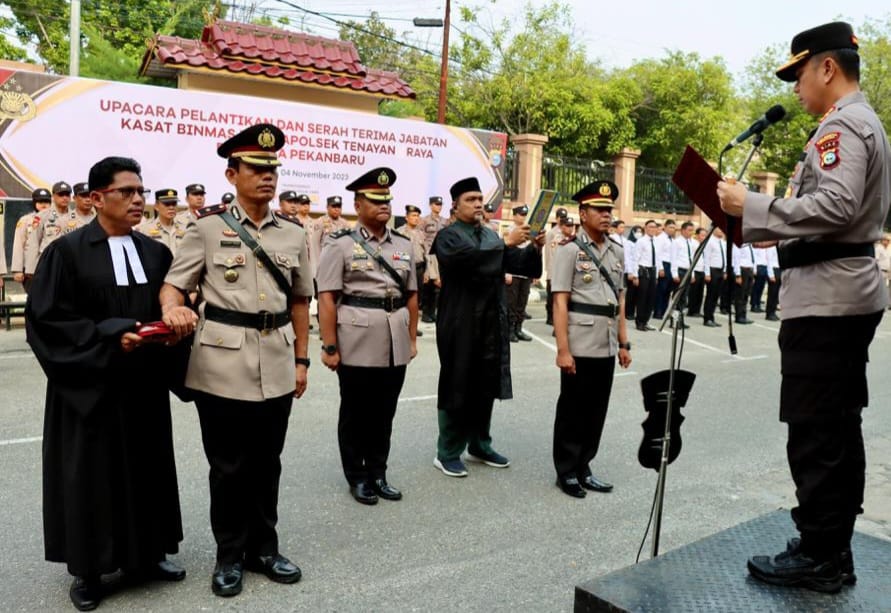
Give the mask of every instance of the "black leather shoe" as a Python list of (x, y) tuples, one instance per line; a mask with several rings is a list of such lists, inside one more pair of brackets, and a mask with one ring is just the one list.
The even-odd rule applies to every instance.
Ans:
[(777, 322), (775, 321), (780, 321), (780, 317), (775, 314), (776, 313), (766, 314), (765, 319), (767, 321), (772, 321)]
[[(842, 581), (844, 585), (855, 585), (857, 581), (854, 566), (852, 552), (849, 547), (840, 552), (839, 557), (840, 569), (842, 577)], [(786, 552), (779, 554), (779, 556), (792, 554), (798, 552), (800, 545), (800, 537), (795, 537), (788, 540)]]
[(751, 306), (750, 312), (755, 313), (762, 313), (763, 311), (763, 309), (759, 306), (757, 307), (753, 306), (752, 308)]
[(708, 320), (702, 323), (705, 327), (709, 327), (714, 328), (721, 327), (721, 324), (718, 323), (713, 320)]
[(356, 501), (368, 505), (374, 505), (378, 503), (378, 498), (373, 489), (367, 482), (363, 481), (350, 486), (350, 492)]
[(74, 607), (81, 611), (88, 611), (96, 609), (99, 605), (103, 595), (101, 582), (98, 578), (89, 580), (81, 577), (76, 577), (69, 588), (69, 595)]
[(378, 497), (388, 500), (397, 501), (402, 499), (402, 494), (400, 490), (388, 484), (387, 479), (380, 478), (374, 480), (372, 483), (372, 488)]
[(516, 334), (517, 338), (521, 341), (532, 341), (533, 339), (531, 336), (526, 333), (521, 329), (517, 329)]
[(434, 323), (435, 321), (436, 320), (432, 317), (428, 315), (422, 315), (421, 320), (422, 322), (427, 323)]
[(278, 583), (289, 584), (296, 583), (301, 579), (302, 575), (300, 568), (283, 555), (279, 554), (268, 556), (258, 556), (247, 559), (245, 565), (248, 570), (266, 575), (270, 580)]
[(748, 562), (748, 568), (751, 575), (755, 578), (769, 584), (787, 587), (802, 587), (820, 592), (831, 593), (837, 593), (841, 589), (844, 580), (840, 567), (838, 554), (828, 560), (819, 561), (806, 555), (796, 548), (790, 551), (787, 547), (787, 550), (775, 556), (754, 556)]
[(186, 572), (183, 568), (168, 560), (164, 559), (151, 567), (148, 575), (150, 579), (160, 581), (168, 581), (172, 582), (181, 581), (186, 578)]
[(510, 334), (509, 340), (513, 343), (519, 342), (519, 338), (516, 332), (517, 331), (511, 331)]
[(212, 576), (212, 591), (215, 595), (223, 597), (229, 597), (237, 595), (242, 591), (243, 585), (243, 566), (241, 562), (237, 562), (232, 564), (217, 564)]
[(577, 498), (583, 498), (586, 496), (586, 492), (579, 484), (578, 480), (573, 477), (569, 478), (557, 478), (557, 486), (567, 495)]
[(612, 491), (613, 485), (599, 479), (592, 475), (589, 475), (581, 480), (581, 486), (589, 490), (606, 493)]
[(736, 318), (734, 323), (741, 325), (747, 325), (755, 323), (751, 320), (747, 318)]

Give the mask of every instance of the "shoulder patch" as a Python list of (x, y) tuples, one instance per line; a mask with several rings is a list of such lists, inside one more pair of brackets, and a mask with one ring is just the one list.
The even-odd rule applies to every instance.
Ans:
[(332, 233), (328, 235), (334, 239), (338, 239), (347, 236), (351, 233), (351, 228), (343, 228)]
[(276, 210), (273, 214), (274, 214), (276, 218), (285, 221), (295, 224), (301, 227), (304, 225), (297, 219), (293, 219), (287, 216), (280, 211)]
[(391, 230), (391, 233), (402, 238), (410, 241), (412, 239), (411, 238), (402, 232), (400, 227), (400, 229), (395, 229)]
[(199, 219), (212, 215), (219, 214), (226, 211), (228, 207), (224, 204), (216, 204), (214, 205), (206, 206), (199, 209), (195, 212), (195, 216)]
[(823, 150), (834, 146), (837, 147), (841, 136), (840, 132), (834, 131), (836, 132), (830, 132), (824, 135), (817, 140), (815, 144), (818, 149)]

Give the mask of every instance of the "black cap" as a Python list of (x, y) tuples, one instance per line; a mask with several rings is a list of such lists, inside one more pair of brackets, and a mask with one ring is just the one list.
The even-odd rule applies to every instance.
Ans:
[(442, 197), (440, 196), (430, 196), (429, 199), (429, 204), (435, 204), (442, 205), (443, 201)]
[(373, 202), (389, 202), (393, 199), (389, 187), (396, 181), (396, 174), (392, 169), (384, 167), (380, 167), (371, 170), (362, 175), (346, 186), (346, 189), (364, 197)]
[(222, 195), (221, 200), (222, 204), (228, 204), (232, 202), (235, 198), (234, 194), (227, 192)]
[(512, 213), (516, 215), (527, 215), (529, 211), (528, 205), (521, 205), (512, 208)]
[(185, 191), (188, 194), (199, 194), (203, 195), (206, 191), (204, 185), (196, 183), (194, 184), (190, 184), (186, 186)]
[(406, 205), (405, 209), (406, 211), (406, 215), (412, 213), (421, 213), (421, 209), (418, 207), (414, 205)]
[(90, 190), (87, 182), (81, 182), (74, 184), (73, 189), (73, 193), (76, 195), (80, 195), (89, 194)]
[(275, 153), (283, 147), (285, 140), (284, 133), (274, 125), (262, 123), (251, 126), (233, 136), (219, 146), (217, 152), (220, 157), (238, 159), (250, 165), (264, 167), (276, 167), (282, 165)]
[(156, 190), (155, 195), (155, 199), (156, 203), (175, 204), (179, 202), (177, 190), (166, 188), (164, 189)]
[(575, 225), (574, 219), (567, 215), (562, 217), (558, 218), (558, 225), (573, 226)]
[(490, 213), (494, 213), (495, 211), (495, 207), (494, 205), (490, 203), (486, 203), (483, 207), (485, 212)]
[(619, 197), (619, 189), (613, 182), (606, 180), (597, 180), (587, 185), (571, 197), (578, 203), (580, 207), (598, 207), (613, 208), (615, 200)]
[(295, 191), (291, 190), (282, 192), (279, 196), (279, 201), (297, 201), (298, 197)]
[(777, 77), (786, 82), (795, 82), (797, 69), (812, 56), (826, 51), (844, 49), (858, 50), (858, 40), (850, 24), (843, 22), (832, 22), (801, 32), (794, 37), (791, 43), (791, 58), (775, 72)]
[(39, 188), (32, 191), (31, 197), (33, 202), (50, 202), (52, 198), (50, 191), (44, 188)]
[(297, 199), (298, 203), (303, 204), (308, 204), (312, 203), (310, 197), (306, 194), (302, 193), (297, 195)]
[[(482, 192), (478, 179), (475, 177), (468, 177), (457, 182), (450, 187), (450, 194), (453, 201), (457, 201), (462, 194), (469, 192)], [(433, 203), (433, 198), (431, 198), (431, 203)]]
[(331, 206), (340, 207), (342, 206), (342, 198), (339, 196), (329, 196), (327, 199), (327, 206)]
[(70, 194), (73, 191), (70, 185), (63, 181), (60, 181), (55, 183), (52, 187), (52, 193), (57, 194), (67, 192)]
[(562, 207), (558, 207), (555, 211), (555, 216), (559, 219), (567, 216), (568, 214), (568, 210)]

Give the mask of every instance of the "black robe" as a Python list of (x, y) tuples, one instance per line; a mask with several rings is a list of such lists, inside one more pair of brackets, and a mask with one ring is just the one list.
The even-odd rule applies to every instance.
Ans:
[(533, 245), (523, 248), (506, 248), (502, 240), (490, 227), (480, 226), (475, 233), (473, 227), (461, 222), (455, 222), (438, 232), (430, 251), (437, 257), (442, 284), (436, 324), (440, 372), (438, 388), (438, 409), (457, 414), (471, 410), (492, 399), (508, 399), (512, 397), (510, 358), (509, 328), (505, 296), (504, 273), (506, 268), (532, 278), (540, 277), (542, 270), (541, 254)]
[(77, 576), (143, 568), (177, 551), (182, 532), (172, 439), (169, 395), (165, 384), (151, 384), (166, 369), (164, 347), (150, 344), (125, 354), (120, 347), (120, 334), (134, 328), (135, 323), (160, 320), (159, 291), (173, 256), (165, 246), (138, 233), (131, 233), (149, 283), (140, 285), (116, 286), (107, 234), (96, 220), (52, 243), (42, 255), (29, 293), (26, 311), (27, 339), (48, 378), (43, 439), (43, 511), (46, 560), (67, 563), (70, 573)]

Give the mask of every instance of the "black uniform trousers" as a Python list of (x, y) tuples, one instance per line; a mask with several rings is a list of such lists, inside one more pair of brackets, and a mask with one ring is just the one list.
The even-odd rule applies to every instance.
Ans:
[(520, 330), (525, 319), (525, 314), (532, 282), (531, 278), (514, 276), (510, 285), (506, 286), (507, 293), (506, 297), (510, 324), (513, 330)]
[[(551, 290), (551, 281), (549, 278), (546, 282), (546, 322), (549, 326), (553, 324), (553, 296)], [(626, 313), (627, 311), (627, 300), (626, 302)]]
[[(689, 302), (689, 293), (692, 289), (692, 285), (690, 285), (684, 295), (679, 301), (676, 306), (679, 311), (683, 313)], [(679, 280), (683, 280), (684, 277), (687, 273), (688, 269), (684, 268), (678, 268), (678, 276)], [(680, 284), (675, 284), (675, 291), (676, 291)], [(691, 278), (692, 281), (692, 275)]]
[(868, 349), (883, 312), (868, 315), (794, 318), (782, 322), (778, 338), (781, 351), (782, 376), (780, 419), (788, 424), (787, 455), (799, 505), (791, 510), (792, 517), (801, 535), (801, 545), (804, 552), (819, 559), (829, 557), (849, 547), (857, 514), (861, 514), (865, 481), (865, 455), (861, 427), (861, 411), (868, 403), (866, 368)]
[(661, 264), (664, 273), (663, 277), (658, 278), (653, 314), (656, 319), (662, 319), (668, 306), (670, 295), (672, 291), (674, 283), (671, 274), (671, 266), (670, 262), (663, 261)]
[(733, 293), (734, 313), (737, 320), (745, 319), (747, 314), (747, 307), (752, 287), (754, 274), (753, 268), (747, 267), (740, 267), (740, 275), (742, 282), (738, 284), (734, 279)]
[(705, 288), (705, 273), (701, 271), (694, 271), (693, 276), (694, 283), (691, 284), (688, 292), (689, 302), (688, 315), (693, 316), (699, 316), (702, 307)]
[(761, 308), (762, 300), (765, 286), (768, 282), (768, 271), (766, 265), (757, 265), (754, 272), (754, 276), (750, 300), (750, 304), (753, 311)]
[(284, 444), (293, 398), (293, 394), (258, 402), (234, 400), (196, 391), (195, 401), (200, 421), (204, 450), (209, 463), (210, 505), (211, 526), (217, 545), (217, 561), (223, 565), (241, 561), (246, 557), (278, 554), (278, 540), (276, 531), (278, 494), (281, 470), (280, 455)]
[(636, 314), (635, 319), (637, 326), (642, 326), (647, 324), (652, 316), (656, 295), (656, 269), (653, 267), (644, 267), (639, 267), (638, 276), (639, 284), (637, 289), (636, 306)]
[(437, 309), (439, 293), (439, 289), (432, 280), (424, 284), (420, 285), (420, 308), (424, 319), (435, 321)]
[(781, 269), (775, 267), (772, 272), (776, 281), (768, 283), (767, 299), (765, 311), (767, 316), (776, 314), (779, 303), (779, 294), (781, 286)]
[(616, 360), (615, 356), (601, 358), (575, 357), (576, 375), (571, 375), (561, 371), (560, 394), (557, 401), (553, 443), (553, 458), (558, 479), (576, 476), (581, 480), (591, 474), (589, 464), (597, 454), (606, 417), (612, 386)]
[(393, 420), (406, 372), (406, 366), (380, 367), (367, 367), (341, 365), (337, 369), (341, 399), (338, 426), (338, 440), (343, 470), (349, 485), (386, 477), (387, 464)]
[(703, 309), (703, 321), (715, 321), (715, 311), (721, 297), (724, 293), (725, 282), (724, 277), (725, 271), (720, 268), (715, 268), (711, 267), (709, 272), (710, 280), (707, 285), (707, 290), (706, 297)]
[(630, 321), (634, 319), (636, 314), (637, 298), (639, 294), (639, 287), (633, 284), (627, 274), (626, 275), (625, 312), (626, 321)]

